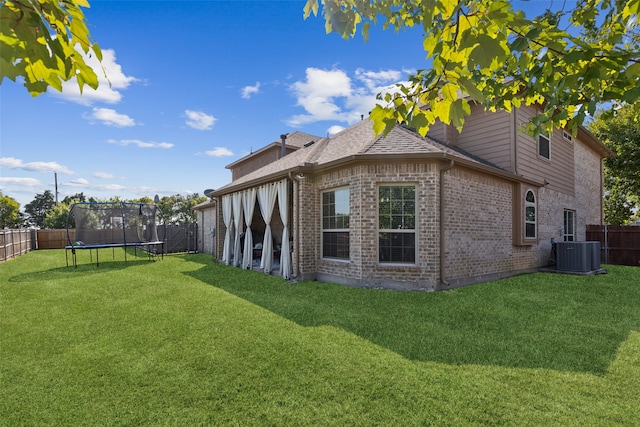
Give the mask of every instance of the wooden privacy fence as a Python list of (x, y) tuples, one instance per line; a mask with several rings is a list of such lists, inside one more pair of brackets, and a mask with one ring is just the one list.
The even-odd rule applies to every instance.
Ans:
[(190, 252), (197, 252), (198, 244), (198, 225), (194, 223), (192, 224), (162, 225), (158, 225), (158, 229), (157, 231), (159, 239), (165, 241), (165, 250), (167, 253)]
[[(0, 262), (19, 256), (31, 250), (40, 249), (61, 249), (68, 245), (67, 229), (44, 229), (40, 230), (22, 229), (0, 229)], [(165, 253), (188, 252), (197, 252), (198, 242), (197, 224), (182, 224), (178, 225), (158, 225), (158, 237), (165, 242)], [(69, 233), (70, 241), (75, 241), (75, 230), (71, 229)]]
[[(67, 229), (43, 229), (41, 230), (37, 230), (37, 238), (36, 236), (37, 244), (37, 249), (57, 249), (64, 248), (67, 244)], [(69, 230), (70, 237), (73, 242), (75, 235), (75, 230)]]
[(586, 241), (600, 241), (601, 245), (601, 259), (603, 263), (633, 266), (640, 266), (640, 226), (587, 225), (586, 230)]
[(35, 230), (27, 229), (0, 229), (0, 261), (4, 261), (21, 255), (35, 248)]

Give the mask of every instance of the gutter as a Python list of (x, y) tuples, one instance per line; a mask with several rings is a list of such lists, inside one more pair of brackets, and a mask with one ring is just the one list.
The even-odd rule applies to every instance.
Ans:
[(439, 258), (440, 282), (441, 286), (450, 286), (450, 283), (446, 280), (445, 273), (445, 252), (446, 248), (445, 233), (445, 197), (444, 176), (447, 171), (454, 167), (455, 163), (453, 159), (449, 159), (450, 163), (439, 170), (439, 220), (440, 254)]

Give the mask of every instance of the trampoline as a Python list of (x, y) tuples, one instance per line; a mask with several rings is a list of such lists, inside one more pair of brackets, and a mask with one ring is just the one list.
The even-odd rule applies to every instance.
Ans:
[[(77, 259), (76, 255), (78, 250), (89, 250), (91, 262), (93, 262), (93, 253), (95, 249), (96, 265), (99, 265), (99, 249), (111, 248), (115, 260), (115, 248), (123, 247), (125, 262), (127, 258), (127, 248), (131, 246), (135, 250), (141, 249), (147, 252), (150, 260), (159, 255), (164, 256), (164, 242), (158, 239), (156, 220), (158, 207), (152, 203), (111, 202), (87, 203), (83, 202), (72, 204), (67, 220), (67, 244), (65, 248), (66, 265), (69, 266), (69, 259), (68, 252), (71, 251), (73, 265), (77, 268)], [(72, 218), (75, 225), (75, 236), (72, 240), (70, 231), (74, 229)]]

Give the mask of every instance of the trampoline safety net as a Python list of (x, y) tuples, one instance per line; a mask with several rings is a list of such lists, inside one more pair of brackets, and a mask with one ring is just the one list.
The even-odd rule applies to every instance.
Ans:
[[(67, 221), (67, 238), (70, 246), (78, 247), (89, 246), (118, 245), (128, 246), (132, 245), (159, 242), (156, 223), (157, 205), (150, 203), (113, 202), (87, 203), (74, 203), (71, 207)], [(70, 238), (69, 230), (74, 228), (70, 221), (72, 217), (75, 224), (75, 239)]]

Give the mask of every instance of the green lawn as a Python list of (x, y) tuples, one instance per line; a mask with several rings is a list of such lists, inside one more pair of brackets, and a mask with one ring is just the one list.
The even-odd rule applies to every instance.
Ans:
[(172, 255), (154, 263), (130, 253), (125, 263), (121, 251), (100, 253), (100, 267), (90, 263), (87, 252), (79, 254), (79, 268), (65, 267), (65, 253), (57, 251), (35, 251), (0, 265), (0, 426), (42, 425), (250, 425), (294, 426), (533, 425), (581, 426), (640, 425), (640, 268), (607, 266), (608, 275), (581, 277), (541, 273), (438, 293), (378, 291), (311, 282), (287, 284), (282, 279), (212, 263), (209, 255)]

